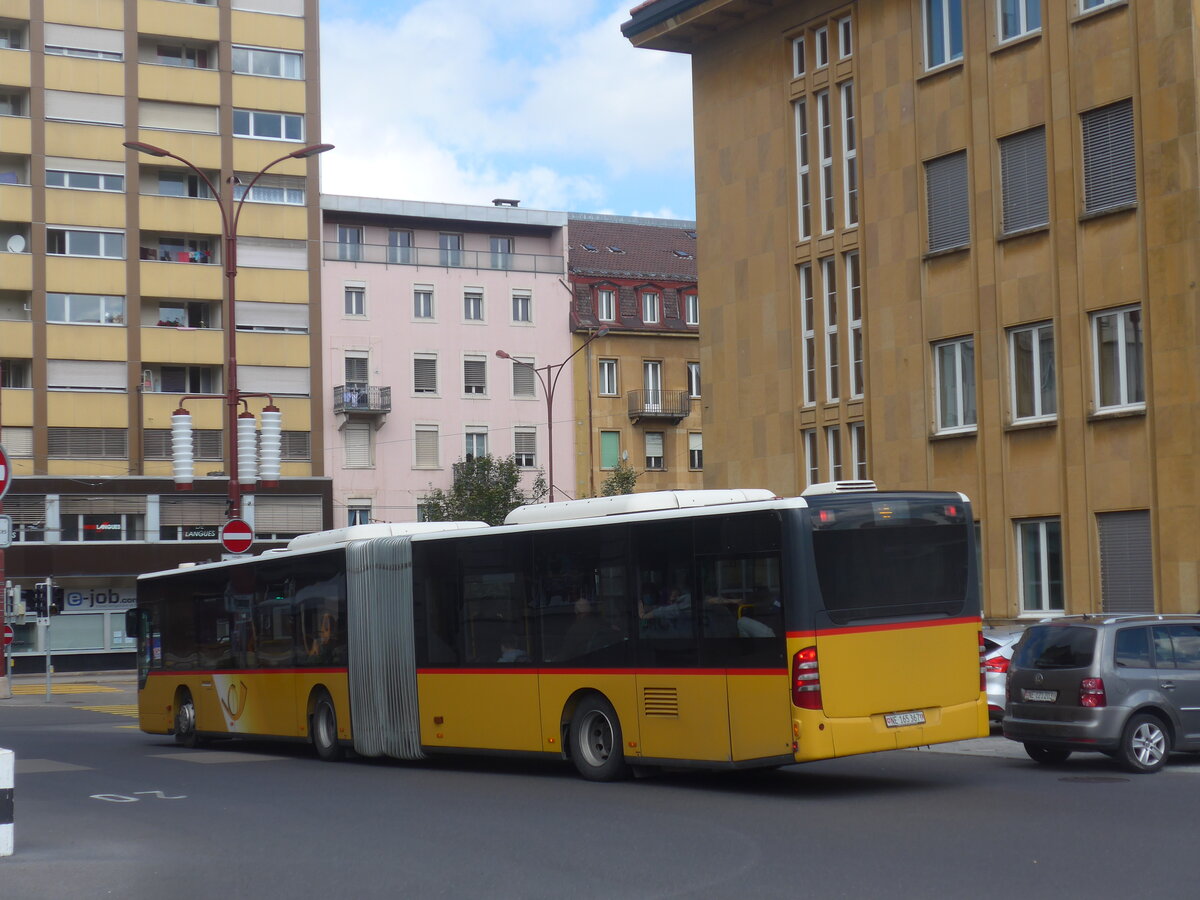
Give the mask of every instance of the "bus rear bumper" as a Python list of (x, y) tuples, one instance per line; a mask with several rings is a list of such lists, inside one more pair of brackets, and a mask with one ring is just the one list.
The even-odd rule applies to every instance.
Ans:
[(820, 711), (793, 709), (793, 733), (797, 740), (795, 760), (801, 762), (986, 737), (990, 732), (986, 702), (980, 698), (966, 703), (914, 710), (923, 714), (924, 724), (889, 726), (884, 714), (859, 717), (829, 718)]

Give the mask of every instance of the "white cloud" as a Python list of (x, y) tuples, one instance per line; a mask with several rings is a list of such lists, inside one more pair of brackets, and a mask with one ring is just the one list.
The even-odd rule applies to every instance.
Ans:
[[(323, 188), (326, 192), (487, 204), (493, 197), (510, 196), (531, 207), (584, 210), (606, 205), (651, 206), (665, 199), (654, 196), (619, 198), (622, 178), (677, 172), (691, 164), (690, 78), (687, 57), (634, 49), (619, 32), (630, 3), (547, 0), (472, 0), (469, 11), (437, 0), (421, 0), (389, 14), (377, 9), (371, 22), (326, 18), (322, 27), (323, 137), (338, 147), (323, 159)], [(598, 15), (601, 4), (611, 12)]]

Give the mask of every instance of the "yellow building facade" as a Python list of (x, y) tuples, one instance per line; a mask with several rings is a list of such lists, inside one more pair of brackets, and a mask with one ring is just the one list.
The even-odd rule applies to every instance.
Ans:
[(660, 0), (638, 7), (622, 30), (638, 46), (691, 54), (693, 60), (700, 288), (706, 299), (700, 358), (706, 374), (706, 487), (758, 486), (793, 495), (815, 480), (866, 475), (883, 487), (959, 490), (971, 497), (978, 523), (985, 605), (989, 620), (1021, 621), (1064, 612), (1193, 612), (1200, 607), (1200, 548), (1191, 526), (1200, 507), (1197, 425), (1200, 420), (1200, 251), (1196, 73), (1200, 31), (1195, 4), (1176, 0), (878, 0), (874, 2)]
[[(137, 572), (221, 554), (217, 530), (225, 519), (229, 464), (226, 402), (190, 396), (226, 394), (235, 352), (239, 392), (260, 394), (245, 406), (256, 415), (271, 398), (282, 413), (282, 486), (245, 504), (262, 540), (278, 539), (328, 521), (329, 487), (323, 476), (319, 395), (320, 317), (314, 313), (319, 297), (320, 225), (317, 159), (289, 156), (320, 141), (318, 21), (316, 0), (233, 0), (229, 3), (152, 0), (0, 0), (0, 424), (16, 480), (4, 507), (14, 520), (14, 545), (6, 553), (7, 575), (23, 587), (51, 576), (84, 599), (112, 590), (127, 604)], [(171, 481), (171, 415), (182, 404), (194, 416), (194, 489), (178, 496)], [(231, 215), (245, 199), (237, 224), (236, 310), (231, 308), (225, 225), (216, 192)], [(124, 651), (117, 620), (65, 649), (82, 653)], [(172, 157), (125, 147), (129, 141), (163, 149)], [(21, 633), (18, 648), (42, 640)], [(79, 634), (93, 630), (79, 618)]]

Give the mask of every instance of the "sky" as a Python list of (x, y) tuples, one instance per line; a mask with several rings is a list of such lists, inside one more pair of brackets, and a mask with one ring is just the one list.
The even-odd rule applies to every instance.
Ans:
[(337, 146), (321, 157), (323, 193), (488, 206), (494, 198), (512, 198), (526, 208), (691, 220), (695, 214), (689, 56), (634, 48), (619, 32), (635, 0), (322, 0), (321, 15), (322, 140)]

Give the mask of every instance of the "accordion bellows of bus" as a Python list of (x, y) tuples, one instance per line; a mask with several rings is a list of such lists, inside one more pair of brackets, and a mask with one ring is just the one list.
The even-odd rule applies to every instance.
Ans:
[(615, 780), (637, 766), (727, 768), (776, 766), (987, 735), (973, 518), (968, 498), (956, 493), (880, 492), (869, 481), (814, 485), (802, 497), (780, 498), (765, 490), (656, 492), (520, 507), (498, 528), (477, 522), (368, 524), (298, 537), (283, 551), (143, 575), (129, 627), (137, 635), (140, 727), (191, 747), (215, 739), (246, 737), (309, 741), (323, 759), (356, 754), (416, 760), (441, 754), (511, 754), (570, 760), (586, 779)]

